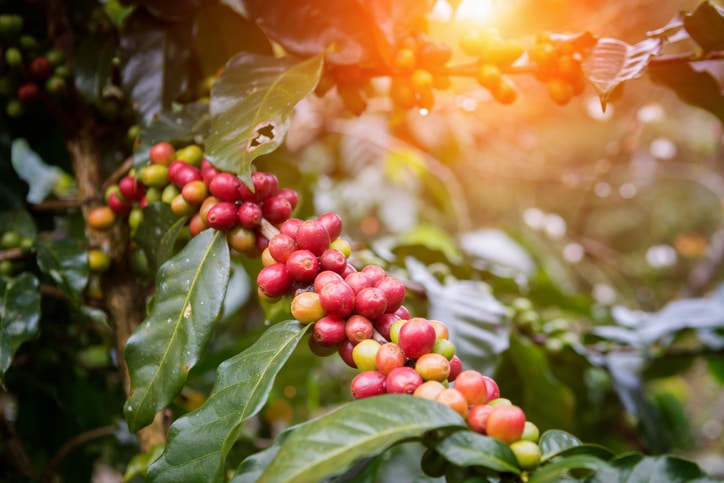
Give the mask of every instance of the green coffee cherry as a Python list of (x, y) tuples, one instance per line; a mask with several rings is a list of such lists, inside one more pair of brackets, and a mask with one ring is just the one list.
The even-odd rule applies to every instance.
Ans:
[(9, 47), (5, 52), (5, 60), (7, 65), (11, 67), (18, 67), (22, 65), (23, 61), (23, 56), (20, 50), (16, 47)]

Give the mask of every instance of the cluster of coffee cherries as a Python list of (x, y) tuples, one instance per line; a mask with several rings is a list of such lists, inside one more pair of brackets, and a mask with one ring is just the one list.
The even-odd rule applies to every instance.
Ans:
[(6, 114), (10, 117), (20, 117), (28, 106), (39, 101), (44, 93), (55, 95), (64, 92), (66, 88), (66, 79), (71, 75), (64, 56), (60, 50), (43, 48), (40, 41), (33, 36), (24, 32), (24, 18), (16, 14), (1, 14), (0, 19), (0, 45), (2, 49), (2, 62), (0, 62), (0, 95), (4, 99)]
[(195, 145), (189, 145), (177, 150), (170, 143), (160, 142), (151, 147), (149, 154), (150, 164), (136, 171), (132, 171), (106, 190), (105, 196), (106, 204), (89, 212), (88, 223), (93, 229), (102, 230), (111, 228), (118, 219), (126, 219), (133, 233), (143, 220), (143, 207), (155, 202), (167, 202), (174, 214), (180, 217), (188, 217), (188, 227), (192, 237), (208, 228), (225, 232), (230, 248), (251, 255), (259, 255), (268, 243), (268, 239), (263, 233), (263, 222), (270, 226), (279, 225), (289, 218), (298, 201), (297, 192), (287, 188), (279, 188), (278, 179), (273, 173), (255, 172), (251, 175), (252, 187), (247, 186), (236, 174), (220, 171), (205, 159), (201, 148)]
[(512, 81), (503, 74), (503, 69), (519, 59), (525, 51), (521, 43), (513, 39), (506, 39), (493, 27), (485, 29), (470, 29), (465, 31), (458, 41), (464, 53), (478, 58), (478, 67), (476, 78), (479, 84), (490, 91), (493, 98), (501, 104), (509, 104), (517, 100), (517, 91)]
[(582, 62), (585, 51), (592, 46), (592, 42), (586, 37), (576, 37), (570, 38), (562, 36), (554, 36), (548, 33), (542, 33), (537, 36), (535, 44), (529, 50), (529, 56), (537, 65), (535, 76), (541, 81), (546, 83), (550, 98), (559, 105), (565, 105), (575, 96), (581, 94), (585, 86), (585, 80), (582, 66)]
[(291, 218), (283, 222), (261, 255), (264, 266), (257, 276), (257, 286), (260, 297), (272, 303), (291, 296), (290, 309), (293, 317), (304, 324), (313, 324), (308, 342), (311, 352), (320, 356), (338, 354), (347, 365), (360, 371), (350, 383), (352, 397), (359, 399), (385, 394), (407, 394), (436, 401), (446, 405), (461, 415), (472, 430), (508, 443), (515, 454), (521, 453), (519, 461), (522, 468), (533, 468), (539, 463), (538, 428), (526, 419), (523, 409), (500, 397), (498, 385), (493, 379), (475, 370), (464, 370), (449, 336), (449, 330), (442, 321), (412, 316), (404, 304), (406, 290), (403, 283), (375, 264), (358, 269), (349, 262), (350, 244), (339, 237), (342, 231), (342, 220), (336, 213), (325, 213), (315, 219), (303, 220)]

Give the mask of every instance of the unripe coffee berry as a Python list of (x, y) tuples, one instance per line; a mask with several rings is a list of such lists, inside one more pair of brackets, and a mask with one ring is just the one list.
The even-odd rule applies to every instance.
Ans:
[[(227, 241), (230, 247), (239, 252), (245, 252), (255, 247), (256, 243), (256, 234), (253, 230), (240, 226), (236, 226), (229, 230), (226, 235)], [(203, 217), (199, 211), (199, 215), (203, 220)]]
[(160, 142), (151, 147), (149, 152), (149, 156), (151, 163), (155, 164), (159, 164), (168, 166), (170, 163), (176, 159), (175, 150), (172, 145), (166, 142)]
[(459, 392), (453, 388), (446, 388), (436, 396), (435, 401), (444, 404), (460, 414), (463, 418), (467, 418), (468, 414), (468, 405), (464, 396)]
[(291, 307), (291, 313), (294, 318), (303, 324), (309, 324), (317, 321), (326, 315), (320, 303), (319, 296), (317, 293), (311, 292), (302, 292), (292, 298)]
[(486, 384), (484, 377), (480, 372), (473, 370), (464, 370), (456, 378), (453, 387), (463, 394), (469, 405), (475, 405), (487, 403), (488, 399), (488, 396)]
[(357, 368), (362, 371), (371, 370), (377, 370), (376, 363), (376, 356), (382, 345), (373, 339), (365, 339), (354, 346), (352, 353), (352, 357)]
[(404, 366), (407, 360), (398, 344), (390, 343), (386, 343), (382, 344), (376, 356), (376, 364), (377, 370), (383, 374), (388, 375), (393, 369)]
[(436, 380), (441, 382), (447, 380), (450, 368), (448, 359), (441, 355), (433, 353), (427, 353), (419, 357), (415, 363), (415, 370), (420, 374), (424, 381), (432, 380)]
[(431, 380), (423, 383), (415, 390), (413, 394), (414, 396), (430, 400), (434, 400), (446, 387), (440, 381)]

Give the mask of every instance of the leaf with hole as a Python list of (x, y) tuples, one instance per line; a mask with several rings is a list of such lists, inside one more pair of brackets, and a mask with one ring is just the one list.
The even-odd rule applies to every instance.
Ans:
[(170, 428), (168, 442), (164, 453), (151, 467), (147, 476), (149, 481), (159, 482), (190, 481), (223, 481), (226, 457), (240, 434), (243, 422), (257, 413), (264, 405), (277, 375), (309, 327), (292, 320), (270, 326), (250, 348), (221, 363), (213, 390), (208, 399), (197, 409), (178, 419)]
[(322, 57), (317, 56), (301, 61), (287, 57), (280, 59), (248, 53), (241, 53), (228, 61), (211, 92), (211, 132), (206, 142), (208, 159), (218, 169), (239, 174), (248, 182), (250, 178), (251, 164), (256, 157), (271, 152), (280, 146), (289, 127), (293, 109), (299, 101), (313, 91), (321, 75)]
[(133, 433), (151, 422), (156, 412), (165, 406), (178, 394), (186, 380), (188, 372), (196, 363), (205, 349), (222, 306), (229, 278), (230, 268), (230, 256), (224, 233), (207, 230), (193, 238), (183, 250), (163, 264), (157, 275), (156, 296), (150, 313), (128, 340), (125, 352), (130, 374), (130, 392), (124, 407), (124, 413), (130, 429)]

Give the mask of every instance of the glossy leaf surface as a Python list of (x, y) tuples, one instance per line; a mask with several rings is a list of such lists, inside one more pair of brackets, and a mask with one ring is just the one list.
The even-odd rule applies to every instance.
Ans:
[(31, 338), (37, 333), (41, 312), (41, 297), (38, 278), (26, 271), (17, 277), (6, 282), (4, 279), (0, 279), (0, 384), (3, 380), (5, 373), (10, 366), (15, 352), (22, 343)]

